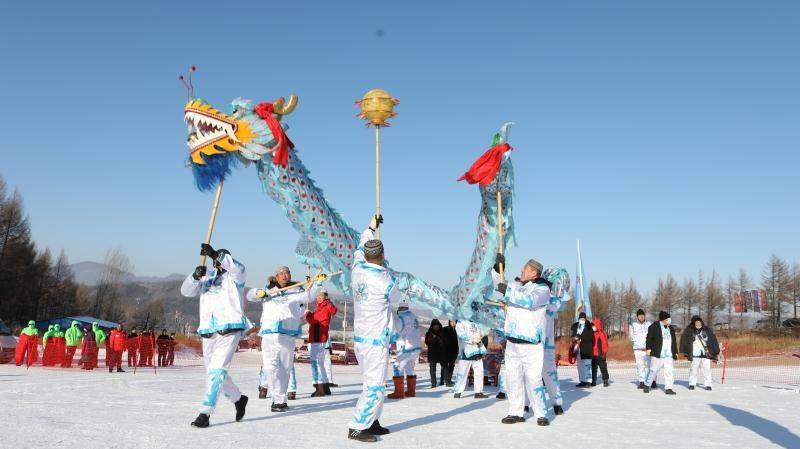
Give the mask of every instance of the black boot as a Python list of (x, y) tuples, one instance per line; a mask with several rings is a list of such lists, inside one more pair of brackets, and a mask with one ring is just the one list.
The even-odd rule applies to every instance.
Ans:
[(691, 385), (687, 388), (690, 390), (694, 390), (695, 388), (695, 386), (694, 385)]
[(456, 398), (461, 398), (461, 393), (455, 393), (453, 397)]
[(268, 390), (266, 387), (259, 387), (259, 394), (258, 398), (261, 399), (265, 399), (267, 398)]
[(646, 386), (645, 385), (642, 389), (644, 393), (649, 393), (650, 391), (650, 387)]
[(562, 406), (556, 405), (554, 405), (554, 414), (557, 415), (563, 415), (564, 413)]
[(236, 411), (235, 421), (239, 422), (244, 417), (245, 413), (246, 406), (248, 402), (248, 397), (244, 395), (241, 395), (240, 399), (234, 403)]
[(502, 392), (500, 392), (496, 395), (496, 399), (500, 400), (504, 400), (508, 398), (507, 397), (506, 393)]
[(481, 392), (482, 393), (476, 393), (474, 394), (474, 398), (479, 399), (488, 398), (488, 394), (487, 396), (486, 394)]
[(320, 397), (325, 396), (325, 392), (323, 384), (314, 384), (315, 390), (311, 395), (311, 397)]
[(604, 380), (603, 382), (603, 386), (605, 387), (609, 387), (609, 380)]
[(537, 425), (540, 426), (549, 426), (549, 421), (548, 419), (544, 417), (541, 417), (537, 419)]
[(109, 373), (113, 373), (113, 368), (111, 367), (109, 367), (108, 371)]
[(671, 389), (667, 389), (665, 392), (666, 395), (676, 395), (675, 391), (674, 391)]
[(374, 442), (378, 441), (377, 437), (369, 433), (365, 430), (361, 430), (349, 429), (348, 432), (348, 438), (354, 440), (364, 442)]
[(330, 388), (335, 388), (339, 387), (339, 385), (335, 383), (330, 383), (330, 382), (325, 385)]
[(657, 384), (655, 380), (654, 380), (651, 385), (650, 387), (651, 389), (655, 389), (657, 388)]
[(323, 386), (324, 392), (326, 396), (331, 395), (332, 395), (332, 393), (328, 384), (323, 384)]
[(501, 420), (501, 423), (506, 424), (512, 424), (525, 422), (525, 418), (524, 417), (508, 415)]
[(116, 371), (116, 372), (120, 373), (122, 372), (126, 372), (120, 368), (122, 367), (118, 367)]
[(204, 428), (209, 427), (210, 424), (209, 419), (209, 415), (201, 413), (198, 416), (191, 424), (192, 427), (200, 428)]
[(524, 412), (530, 412), (530, 407), (526, 405), (525, 407), (524, 405)]
[(373, 435), (385, 435), (390, 433), (389, 429), (381, 426), (378, 420), (375, 420), (371, 426), (371, 427), (365, 431)]

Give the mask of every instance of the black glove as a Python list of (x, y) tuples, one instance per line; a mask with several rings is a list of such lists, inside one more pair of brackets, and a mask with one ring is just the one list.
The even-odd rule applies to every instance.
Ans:
[(506, 292), (508, 285), (505, 283), (498, 283), (496, 290), (505, 296)]
[(199, 280), (204, 276), (206, 275), (207, 271), (207, 267), (203, 265), (199, 266), (197, 266), (192, 275), (192, 276), (195, 280)]
[(498, 273), (500, 272), (500, 267), (501, 263), (505, 268), (505, 262), (506, 264), (505, 257), (500, 253), (499, 252), (496, 256), (494, 267), (494, 271)]
[(374, 215), (371, 220), (370, 226), (369, 227), (372, 231), (376, 231), (379, 227), (384, 221), (382, 215)]
[(204, 243), (201, 244), (201, 248), (200, 255), (203, 256), (207, 256), (214, 260), (218, 259), (219, 253), (215, 251), (211, 245)]

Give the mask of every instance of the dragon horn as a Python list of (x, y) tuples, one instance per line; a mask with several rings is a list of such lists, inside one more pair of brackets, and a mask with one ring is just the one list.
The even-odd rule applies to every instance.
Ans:
[(288, 105), (283, 97), (278, 98), (273, 104), (273, 111), (279, 121), (283, 115), (287, 115), (293, 112), (297, 104), (298, 97), (294, 94), (291, 94), (288, 103)]

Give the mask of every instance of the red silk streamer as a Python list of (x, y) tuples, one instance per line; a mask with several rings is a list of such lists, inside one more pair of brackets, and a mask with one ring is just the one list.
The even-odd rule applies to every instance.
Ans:
[(509, 144), (503, 143), (494, 146), (488, 150), (475, 161), (471, 166), (468, 171), (463, 174), (457, 181), (465, 180), (470, 184), (478, 183), (482, 187), (487, 185), (493, 181), (499, 171), (502, 161), (503, 155), (508, 151), (512, 150)]
[(289, 155), (288, 148), (294, 148), (293, 144), (286, 135), (278, 120), (273, 115), (274, 111), (272, 103), (265, 102), (257, 104), (254, 110), (267, 124), (271, 132), (276, 143), (276, 149), (273, 155), (273, 163), (285, 167), (288, 165), (288, 159)]

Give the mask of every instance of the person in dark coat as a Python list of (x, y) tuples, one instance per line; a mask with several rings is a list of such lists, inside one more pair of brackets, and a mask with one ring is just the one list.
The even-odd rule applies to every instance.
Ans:
[(578, 321), (571, 326), (571, 333), (573, 344), (573, 349), (576, 353), (576, 365), (578, 370), (579, 380), (577, 387), (583, 388), (592, 386), (590, 381), (592, 360), (594, 356), (594, 335), (591, 324), (587, 321), (587, 316), (585, 312), (580, 312)]
[(673, 363), (677, 358), (678, 353), (677, 342), (674, 329), (671, 325), (671, 318), (669, 313), (662, 311), (659, 314), (659, 321), (652, 324), (648, 329), (646, 340), (646, 352), (650, 359), (650, 364), (649, 373), (643, 389), (643, 393), (649, 393), (651, 382), (655, 382), (658, 373), (663, 367), (665, 382), (665, 392), (668, 396), (677, 394), (672, 390), (674, 382)]
[(718, 355), (720, 351), (718, 341), (712, 330), (706, 326), (702, 319), (698, 316), (693, 316), (689, 325), (684, 331), (681, 337), (680, 346), (680, 351), (691, 363), (689, 377), (689, 390), (694, 390), (697, 383), (698, 371), (702, 367), (704, 378), (704, 385), (706, 390), (712, 390), (711, 362), (712, 360), (716, 363)]
[(449, 387), (453, 387), (452, 377), (459, 351), (458, 338), (455, 327), (457, 322), (449, 319), (448, 326), (443, 328), (444, 352), (445, 369), (444, 369), (440, 380), (440, 384), (444, 384)]
[(425, 335), (425, 342), (427, 349), (427, 354), (431, 379), (431, 388), (437, 387), (436, 365), (440, 365), (440, 372), (444, 375), (445, 367), (444, 347), (443, 330), (439, 319), (433, 319), (429, 328)]

